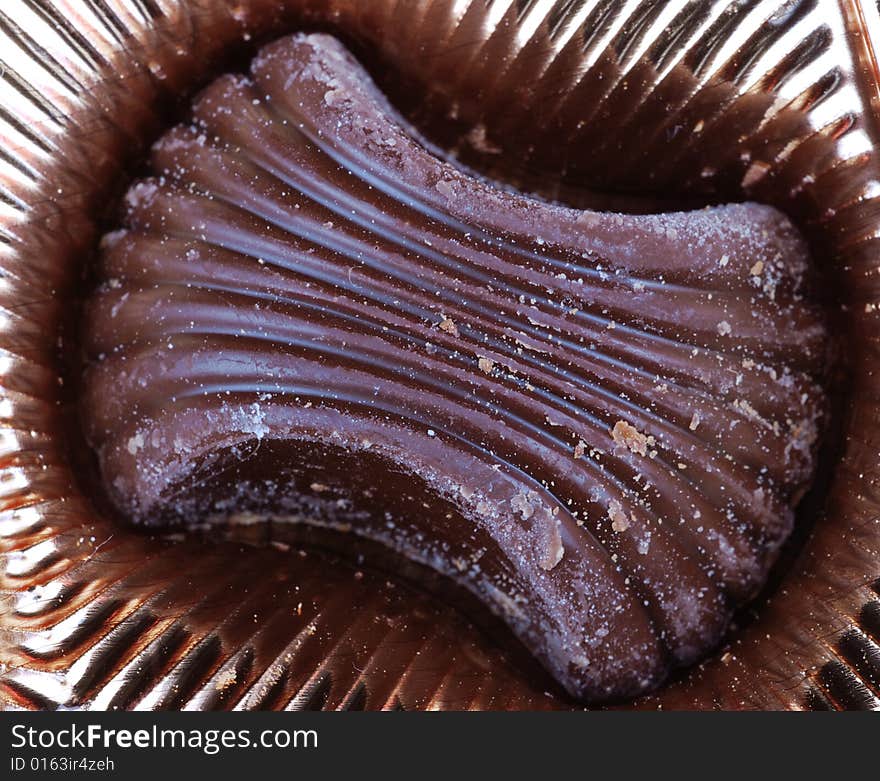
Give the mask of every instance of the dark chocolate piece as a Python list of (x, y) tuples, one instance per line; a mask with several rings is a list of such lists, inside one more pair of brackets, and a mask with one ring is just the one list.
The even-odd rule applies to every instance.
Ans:
[(203, 523), (215, 515), (247, 522), (256, 516), (333, 526), (376, 539), (459, 580), (500, 616), (571, 693), (588, 699), (635, 694), (659, 682), (672, 666), (691, 663), (719, 640), (734, 609), (755, 593), (792, 525), (792, 506), (810, 479), (821, 410), (825, 334), (821, 318), (800, 292), (808, 261), (804, 244), (785, 217), (769, 207), (747, 204), (661, 215), (630, 216), (565, 209), (499, 190), (436, 158), (408, 134), (362, 70), (335, 40), (324, 36), (293, 36), (266, 47), (252, 63), (251, 76), (219, 78), (195, 103), (193, 124), (170, 131), (153, 148), (154, 177), (130, 188), (124, 228), (103, 240), (102, 283), (88, 310), (84, 419), (112, 499), (135, 521)]

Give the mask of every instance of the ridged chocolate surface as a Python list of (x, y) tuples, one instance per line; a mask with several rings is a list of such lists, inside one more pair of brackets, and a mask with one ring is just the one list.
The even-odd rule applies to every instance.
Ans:
[(629, 695), (658, 683), (672, 666), (690, 663), (718, 641), (733, 609), (757, 590), (791, 526), (791, 508), (810, 478), (821, 415), (825, 333), (815, 308), (802, 298), (807, 250), (787, 220), (772, 209), (748, 203), (677, 214), (630, 216), (564, 209), (499, 190), (436, 158), (405, 130), (366, 75), (335, 39), (296, 35), (263, 49), (246, 77), (224, 76), (197, 98), (191, 125), (175, 128), (153, 147), (153, 176), (128, 191), (124, 229), (104, 238), (101, 268), (104, 282), (88, 309), (89, 368), (82, 414), (114, 501), (131, 517), (149, 523), (271, 516), (274, 521), (305, 520), (372, 537), (462, 582), (503, 618), (571, 693), (588, 698)]

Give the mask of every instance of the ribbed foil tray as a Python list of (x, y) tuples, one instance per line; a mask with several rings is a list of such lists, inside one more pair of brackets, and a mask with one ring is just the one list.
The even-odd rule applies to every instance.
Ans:
[(195, 90), (223, 68), (240, 67), (261, 42), (297, 29), (332, 29), (357, 51), (398, 106), (440, 146), (488, 176), (576, 205), (588, 188), (692, 203), (747, 198), (777, 205), (801, 224), (819, 259), (840, 348), (836, 419), (816, 487), (801, 506), (798, 532), (766, 591), (731, 631), (727, 647), (651, 696), (620, 706), (645, 708), (880, 709), (880, 76), (880, 14), (870, 1), (416, 0), (7, 0), (0, 5), (0, 671), (0, 701), (7, 708), (180, 709), (535, 709), (572, 707), (519, 652), (438, 592), (415, 586), (398, 572), (386, 576), (378, 559), (349, 560), (322, 550), (320, 541), (272, 539), (265, 529), (247, 529), (228, 540), (155, 539), (110, 520), (78, 465), (84, 459), (71, 422), (69, 365), (75, 361), (75, 299), (96, 242), (143, 153)]

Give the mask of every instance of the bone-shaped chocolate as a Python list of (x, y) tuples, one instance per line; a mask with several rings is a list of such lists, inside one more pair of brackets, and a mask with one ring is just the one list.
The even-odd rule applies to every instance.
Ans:
[(364, 72), (335, 39), (317, 35), (288, 37), (262, 50), (247, 77), (223, 76), (196, 100), (191, 124), (170, 130), (153, 148), (153, 177), (133, 185), (126, 198), (125, 228), (104, 238), (101, 261), (102, 284), (88, 306), (83, 418), (112, 499), (135, 521), (197, 523), (238, 512), (326, 525), (376, 539), (457, 579), (501, 617), (572, 694), (594, 699), (638, 693), (718, 643), (732, 612), (758, 589), (792, 525), (792, 507), (812, 475), (814, 446), (821, 418), (825, 334), (821, 318), (801, 292), (808, 257), (803, 242), (782, 214), (752, 203), (681, 213), (636, 216), (572, 210), (507, 192), (437, 158), (404, 127)]

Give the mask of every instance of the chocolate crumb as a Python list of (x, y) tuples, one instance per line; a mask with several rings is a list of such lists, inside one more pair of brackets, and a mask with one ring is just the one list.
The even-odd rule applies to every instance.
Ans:
[(633, 426), (625, 421), (618, 420), (611, 431), (612, 438), (616, 444), (625, 446), (632, 452), (642, 456), (647, 455), (647, 447), (649, 438)]
[(492, 374), (495, 365), (493, 360), (484, 357), (480, 357), (478, 361), (478, 365), (481, 371), (487, 374)]
[(439, 324), (439, 328), (445, 332), (455, 337), (459, 337), (459, 331), (457, 326), (453, 320), (444, 316)]
[(626, 531), (630, 526), (630, 522), (626, 514), (623, 510), (623, 505), (618, 501), (612, 499), (608, 506), (608, 516), (612, 522), (611, 527), (613, 531), (618, 533)]

